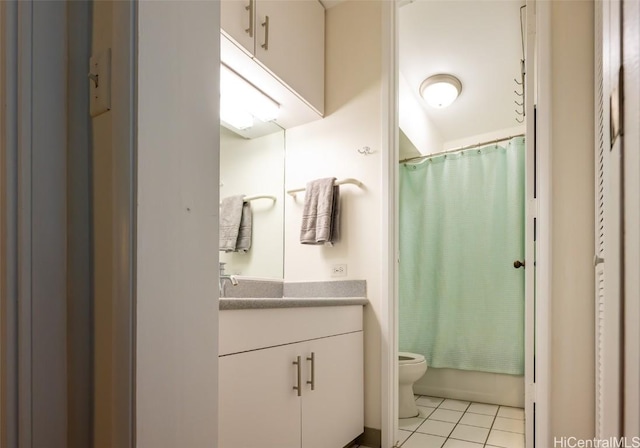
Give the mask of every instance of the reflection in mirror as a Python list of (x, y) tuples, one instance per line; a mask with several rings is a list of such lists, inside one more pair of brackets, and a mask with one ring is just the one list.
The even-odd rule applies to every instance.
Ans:
[(264, 196), (272, 196), (276, 199), (260, 198), (249, 201), (252, 216), (251, 247), (247, 252), (220, 252), (220, 262), (226, 263), (225, 268), (226, 274), (230, 274), (262, 278), (273, 278), (282, 279), (283, 275), (284, 164), (285, 146), (285, 131), (279, 127), (277, 132), (251, 139), (247, 139), (221, 126), (220, 131), (220, 199), (236, 195), (243, 195), (247, 197)]

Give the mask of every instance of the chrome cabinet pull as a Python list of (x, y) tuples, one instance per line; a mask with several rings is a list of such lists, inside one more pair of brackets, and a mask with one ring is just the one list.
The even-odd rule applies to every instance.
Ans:
[(301, 396), (302, 391), (301, 384), (301, 356), (297, 356), (297, 360), (292, 363), (297, 366), (297, 386), (293, 386), (293, 390), (297, 390), (297, 396)]
[(265, 22), (261, 24), (263, 25), (261, 26), (265, 28), (265, 40), (263, 44), (261, 46), (264, 50), (268, 50), (269, 38), (269, 16), (265, 16)]
[(249, 11), (249, 28), (245, 29), (245, 32), (247, 32), (250, 38), (254, 36), (254, 18), (255, 10), (253, 6), (254, 2), (254, 0), (249, 0), (249, 5), (245, 6), (245, 10)]
[(311, 385), (311, 390), (315, 390), (315, 354), (316, 353), (312, 352), (310, 357), (305, 358), (311, 362), (311, 379), (306, 382), (306, 383)]

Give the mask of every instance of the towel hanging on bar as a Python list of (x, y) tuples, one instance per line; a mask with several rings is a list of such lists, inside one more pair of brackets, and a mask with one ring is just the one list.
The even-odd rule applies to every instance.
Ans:
[(327, 243), (332, 244), (337, 241), (338, 237), (339, 209), (339, 186), (335, 185), (335, 178), (324, 178), (307, 183), (301, 226), (300, 241), (302, 244), (319, 245)]
[(251, 206), (249, 202), (244, 201), (244, 195), (237, 195), (222, 199), (220, 208), (219, 241), (219, 250), (225, 252), (246, 252), (251, 248), (252, 226)]

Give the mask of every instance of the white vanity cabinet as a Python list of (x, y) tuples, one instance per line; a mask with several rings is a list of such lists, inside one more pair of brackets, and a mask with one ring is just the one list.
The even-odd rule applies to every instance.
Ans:
[(324, 112), (324, 50), (325, 10), (318, 0), (221, 0), (221, 26), (222, 32), (287, 86), (294, 91), (322, 116)]
[(363, 432), (363, 354), (362, 305), (336, 307), (220, 311), (219, 405), (219, 448), (341, 448)]

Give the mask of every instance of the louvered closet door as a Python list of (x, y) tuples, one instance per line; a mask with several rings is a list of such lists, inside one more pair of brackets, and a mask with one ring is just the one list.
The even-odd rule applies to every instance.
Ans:
[(596, 5), (595, 68), (595, 134), (596, 201), (595, 228), (596, 232), (595, 249), (595, 264), (596, 298), (595, 303), (596, 361), (596, 438), (602, 439), (621, 435), (620, 415), (621, 395), (620, 379), (621, 365), (621, 208), (621, 137), (616, 138), (612, 148), (610, 98), (616, 85), (620, 64), (619, 1), (597, 1)]
[(623, 1), (623, 27), (624, 105), (624, 213), (625, 217), (624, 238), (624, 294), (625, 298), (624, 313), (625, 325), (624, 382), (624, 435), (629, 438), (640, 436), (640, 326), (640, 257), (640, 1)]

